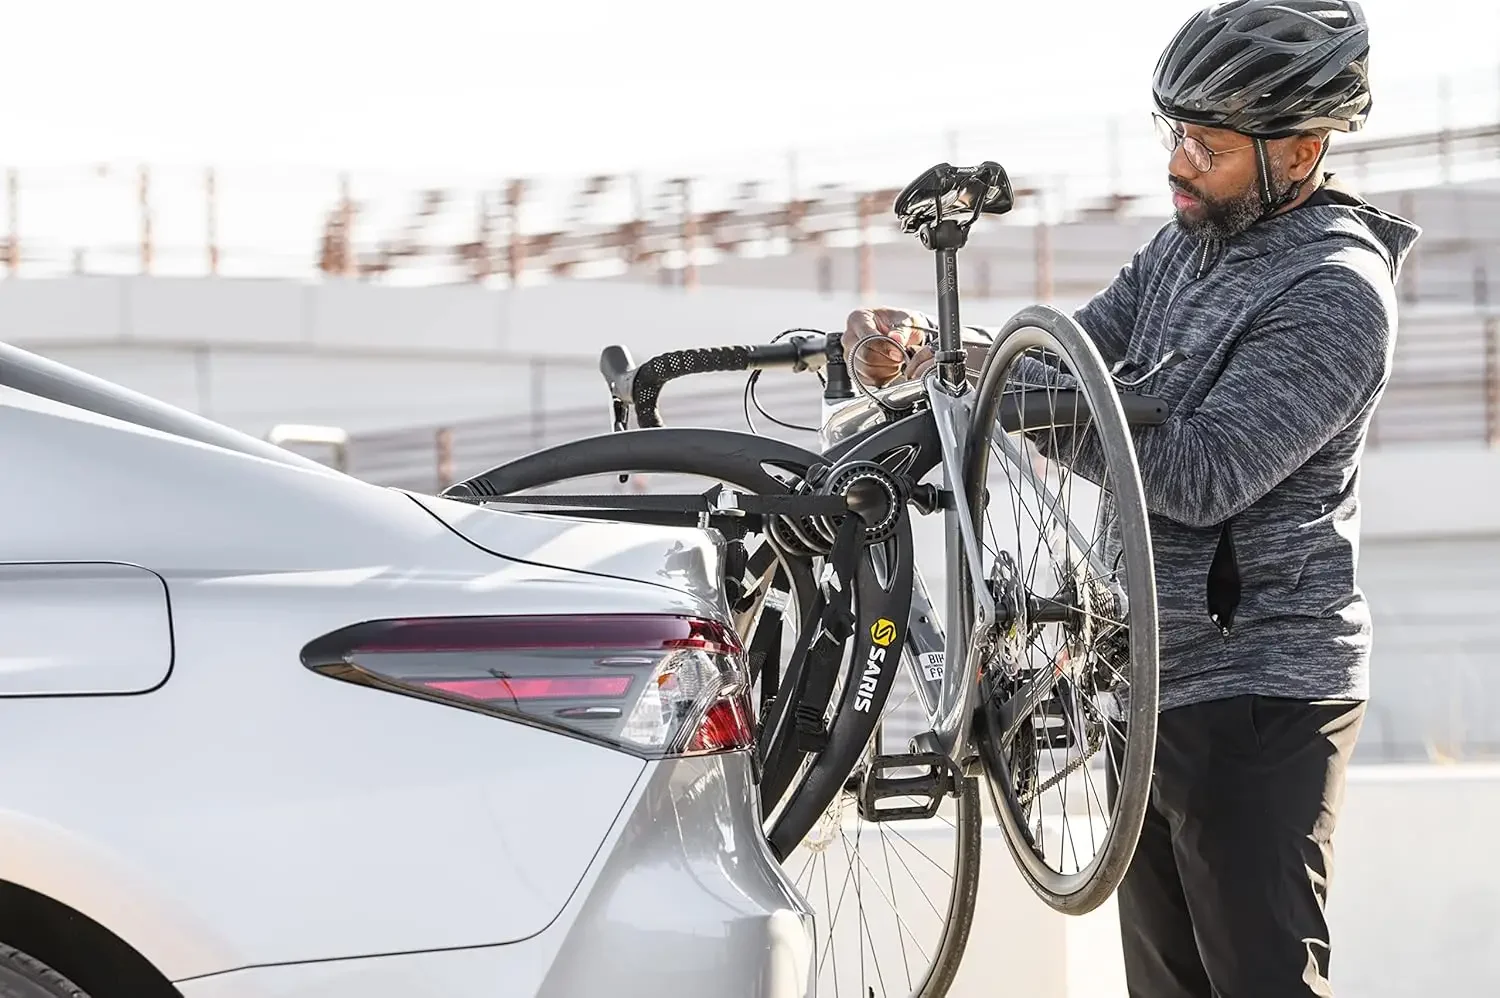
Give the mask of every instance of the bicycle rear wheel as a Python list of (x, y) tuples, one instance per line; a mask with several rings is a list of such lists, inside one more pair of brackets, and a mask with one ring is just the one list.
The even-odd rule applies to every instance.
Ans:
[[(1158, 703), (1156, 591), (1148, 519), (1131, 435), (1113, 381), (1093, 344), (1070, 316), (1036, 305), (1020, 312), (997, 334), (980, 375), (972, 437), (966, 457), (966, 488), (983, 550), (984, 579), (966, 579), (966, 589), (984, 586), (1011, 623), (984, 651), (975, 739), (1010, 851), (1029, 885), (1048, 905), (1064, 913), (1083, 914), (1105, 901), (1121, 883), (1133, 855), (1148, 802), (1155, 746)], [(1047, 416), (1011, 434), (1001, 428), (1000, 412), (1037, 412), (1035, 393), (1058, 403), (1039, 407)]]

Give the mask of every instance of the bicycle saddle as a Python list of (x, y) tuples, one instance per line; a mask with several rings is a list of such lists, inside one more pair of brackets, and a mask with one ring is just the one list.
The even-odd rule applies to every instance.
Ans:
[(992, 161), (986, 161), (975, 167), (956, 167), (943, 162), (926, 171), (906, 186), (896, 199), (893, 210), (900, 221), (903, 232), (916, 232), (921, 226), (968, 215), (962, 224), (966, 229), (981, 214), (1005, 214), (1013, 208), (1014, 198), (1008, 175), (1001, 165)]

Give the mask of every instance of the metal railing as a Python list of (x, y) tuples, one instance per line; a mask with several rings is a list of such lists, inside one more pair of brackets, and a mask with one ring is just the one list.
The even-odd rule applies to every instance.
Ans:
[[(339, 452), (322, 443), (336, 428), (301, 428), (301, 433), (281, 431), (281, 443), (372, 483), (433, 493), (464, 477), (544, 447), (610, 431), (611, 416), (607, 392), (601, 379), (599, 405), (527, 412), (509, 416), (430, 425), (385, 432), (350, 435)], [(733, 387), (711, 391), (683, 389), (665, 392), (661, 411), (669, 424), (747, 429), (743, 408), (743, 385), (726, 376), (708, 376)], [(756, 401), (775, 418), (795, 425), (814, 426), (820, 409), (816, 382), (806, 377), (766, 375), (756, 389)], [(776, 425), (751, 408), (756, 431), (794, 441), (808, 435)]]
[[(1372, 449), (1441, 444), (1500, 447), (1500, 318), (1471, 312), (1450, 318), (1428, 316), (1404, 322), (1398, 336), (1392, 380), (1373, 420), (1367, 446)], [(290, 445), (368, 481), (426, 492), (438, 491), (454, 481), (546, 446), (609, 431), (609, 398), (601, 379), (598, 405), (526, 412), (508, 416), (349, 435), (339, 458), (317, 440)], [(703, 379), (718, 384), (711, 389), (675, 386), (664, 394), (662, 412), (668, 424), (746, 429), (742, 375), (708, 375)], [(817, 385), (805, 376), (767, 374), (757, 386), (756, 399), (776, 419), (802, 426), (814, 426), (819, 413)], [(757, 431), (793, 441), (807, 440), (810, 435), (778, 426), (751, 409)]]
[[(420, 283), (517, 282), (593, 273), (654, 273), (666, 283), (692, 287), (701, 267), (744, 254), (813, 252), (852, 242), (864, 253), (893, 234), (888, 205), (906, 174), (892, 175), (893, 163), (840, 146), (838, 155), (813, 174), (804, 158), (781, 179), (741, 162), (690, 175), (608, 175), (532, 180), (469, 176), (388, 177), (377, 174), (299, 173), (290, 180), (282, 172), (121, 164), (66, 168), (8, 168), (3, 172), (6, 228), (0, 238), (0, 265), (10, 274), (117, 273), (316, 277), (330, 275)], [(1131, 128), (1111, 119), (1027, 129), (1018, 124), (935, 143), (932, 137), (882, 137), (883, 148), (930, 148), (932, 158), (977, 159), (1003, 148), (1021, 198), (1012, 222), (1055, 224), (1081, 218), (1124, 215), (1161, 198), (1161, 153), (1144, 119)], [(1327, 163), (1367, 191), (1493, 177), (1500, 137), (1491, 104), (1481, 110), (1486, 120), (1453, 121), (1437, 103), (1403, 119), (1404, 133), (1337, 142)], [(1057, 168), (1058, 151), (1071, 145), (1112, 149), (1102, 173)], [(861, 266), (861, 287), (869, 282), (867, 260)], [(1468, 94), (1477, 77), (1453, 91)]]
[(1500, 448), (1500, 319), (1470, 315), (1450, 318), (1425, 318), (1419, 323), (1405, 323), (1398, 334), (1392, 379), (1372, 421), (1368, 445), (1373, 449), (1411, 445), (1466, 444)]

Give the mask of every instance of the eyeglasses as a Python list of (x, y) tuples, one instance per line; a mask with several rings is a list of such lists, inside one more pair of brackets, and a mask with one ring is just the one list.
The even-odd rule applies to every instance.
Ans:
[(1170, 152), (1174, 152), (1180, 144), (1190, 164), (1200, 173), (1205, 173), (1212, 169), (1214, 156), (1233, 152), (1252, 147), (1254, 142), (1222, 150), (1212, 150), (1196, 138), (1187, 136), (1175, 125), (1159, 113), (1152, 113), (1156, 133), (1164, 148)]

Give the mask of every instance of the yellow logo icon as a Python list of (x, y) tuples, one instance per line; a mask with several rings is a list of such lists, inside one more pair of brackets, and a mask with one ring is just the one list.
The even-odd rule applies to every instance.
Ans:
[(896, 638), (896, 625), (888, 619), (880, 618), (871, 626), (871, 638), (876, 645), (882, 647), (889, 646)]

